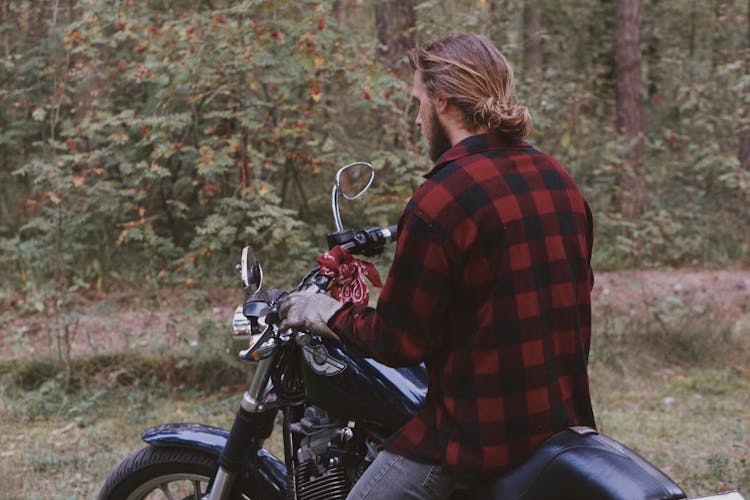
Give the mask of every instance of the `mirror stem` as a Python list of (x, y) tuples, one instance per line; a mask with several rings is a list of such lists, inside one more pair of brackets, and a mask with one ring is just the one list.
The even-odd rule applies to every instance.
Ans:
[(336, 227), (337, 231), (343, 231), (343, 225), (341, 219), (338, 202), (338, 188), (335, 184), (332, 189), (332, 208), (334, 220)]

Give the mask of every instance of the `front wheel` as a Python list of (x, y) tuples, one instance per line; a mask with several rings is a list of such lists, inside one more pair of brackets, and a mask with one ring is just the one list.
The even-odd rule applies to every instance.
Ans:
[(208, 486), (217, 468), (217, 457), (197, 450), (165, 447), (166, 448), (145, 447), (124, 460), (108, 477), (99, 495), (99, 500), (125, 500), (189, 498), (198, 500), (207, 492)]

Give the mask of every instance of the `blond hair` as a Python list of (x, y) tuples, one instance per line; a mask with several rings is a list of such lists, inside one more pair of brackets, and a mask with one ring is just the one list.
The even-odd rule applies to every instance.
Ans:
[(478, 34), (455, 34), (430, 42), (409, 52), (412, 69), (421, 71), (423, 84), (430, 98), (442, 97), (461, 110), (465, 127), (472, 132), (483, 126), (511, 139), (523, 139), (531, 132), (532, 120), (528, 108), (517, 104), (512, 68), (506, 59), (491, 42)]

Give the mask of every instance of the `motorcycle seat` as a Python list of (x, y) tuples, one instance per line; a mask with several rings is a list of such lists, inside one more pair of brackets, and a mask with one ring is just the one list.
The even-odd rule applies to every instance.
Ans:
[(527, 461), (506, 475), (469, 491), (459, 492), (452, 498), (538, 500), (569, 500), (574, 499), (597, 500), (675, 500), (687, 498), (679, 486), (645, 459), (623, 445), (589, 427), (572, 427), (556, 434), (543, 443)]

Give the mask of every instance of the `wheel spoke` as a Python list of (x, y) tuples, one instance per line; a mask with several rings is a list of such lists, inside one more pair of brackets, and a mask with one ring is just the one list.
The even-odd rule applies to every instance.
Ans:
[(194, 492), (194, 496), (195, 500), (200, 500), (201, 498), (201, 486), (200, 481), (194, 479), (193, 484)]
[(169, 500), (178, 500), (172, 494), (169, 490), (169, 483), (163, 483), (159, 485), (161, 490), (167, 498)]

